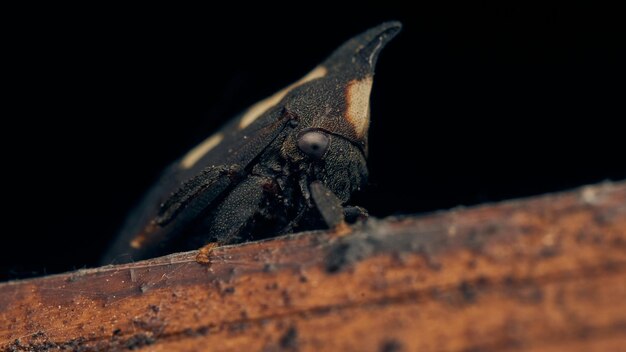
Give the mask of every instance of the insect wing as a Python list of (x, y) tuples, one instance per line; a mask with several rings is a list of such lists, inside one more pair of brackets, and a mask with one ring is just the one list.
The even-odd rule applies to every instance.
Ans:
[(182, 158), (169, 166), (127, 219), (117, 239), (102, 260), (103, 264), (126, 262), (145, 257), (152, 252), (157, 252), (205, 210), (225, 191), (244, 176), (248, 167), (279, 134), (286, 126), (288, 119), (282, 117), (278, 109), (271, 108), (250, 124), (242, 128), (240, 115), (229, 122), (218, 132), (193, 149)]

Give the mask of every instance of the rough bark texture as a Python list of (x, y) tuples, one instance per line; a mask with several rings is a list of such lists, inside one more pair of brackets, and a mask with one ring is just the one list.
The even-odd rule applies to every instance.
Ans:
[(461, 208), (422, 216), (371, 221), (343, 237), (321, 232), (298, 234), (255, 243), (212, 249), (208, 264), (196, 263), (196, 252), (183, 253), (127, 265), (110, 266), (0, 285), (0, 349), (20, 351), (130, 349), (160, 351), (206, 350), (293, 351), (347, 350), (362, 351), (615, 351), (626, 350), (626, 183), (606, 183), (570, 192), (471, 208)]

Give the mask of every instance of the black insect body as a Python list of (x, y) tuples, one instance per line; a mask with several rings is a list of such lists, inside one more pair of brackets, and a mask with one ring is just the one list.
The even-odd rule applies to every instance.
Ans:
[(197, 248), (210, 242), (235, 243), (293, 232), (297, 230), (336, 226), (343, 223), (344, 215), (358, 213), (358, 207), (343, 207), (354, 191), (363, 186), (367, 178), (366, 156), (369, 119), (369, 99), (377, 57), (384, 46), (399, 32), (401, 25), (397, 22), (387, 22), (371, 29), (344, 43), (325, 61), (297, 82), (252, 106), (168, 168), (129, 219), (103, 261), (107, 263), (142, 259), (181, 250)]

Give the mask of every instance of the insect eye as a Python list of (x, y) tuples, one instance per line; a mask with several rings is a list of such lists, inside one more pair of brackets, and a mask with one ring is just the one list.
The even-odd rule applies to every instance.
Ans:
[(298, 146), (301, 151), (310, 157), (314, 159), (320, 159), (325, 153), (328, 148), (330, 140), (327, 134), (319, 131), (309, 131), (299, 136), (298, 141)]

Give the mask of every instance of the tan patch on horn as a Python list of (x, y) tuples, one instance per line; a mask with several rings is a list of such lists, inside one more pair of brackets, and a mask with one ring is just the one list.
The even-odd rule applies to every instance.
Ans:
[(367, 134), (370, 120), (369, 112), (370, 96), (373, 82), (373, 78), (371, 76), (360, 80), (353, 80), (349, 82), (346, 91), (347, 108), (345, 113), (345, 117), (353, 127), (358, 137), (361, 138)]
[(238, 128), (243, 129), (245, 128), (255, 121), (258, 117), (277, 104), (293, 89), (312, 80), (323, 77), (327, 74), (327, 69), (322, 66), (318, 66), (301, 79), (267, 98), (258, 102), (250, 107), (244, 114), (241, 119)]
[(194, 166), (199, 159), (200, 159), (219, 144), (223, 139), (223, 134), (217, 133), (208, 138), (188, 152), (183, 158), (180, 163), (181, 168), (188, 169)]

